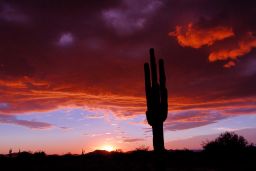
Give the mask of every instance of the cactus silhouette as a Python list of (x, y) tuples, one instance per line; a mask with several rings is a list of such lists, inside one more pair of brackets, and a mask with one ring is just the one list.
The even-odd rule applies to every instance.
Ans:
[[(155, 59), (154, 50), (152, 47), (150, 50), (150, 67), (148, 62), (144, 64), (145, 82), (145, 86), (146, 96), (147, 106), (146, 117), (149, 124), (152, 128), (153, 136), (153, 143), (154, 151), (163, 151), (165, 150), (164, 143), (163, 126), (163, 122), (166, 120), (168, 112), (168, 94), (166, 86), (166, 80), (164, 67), (164, 63), (163, 59), (159, 59), (159, 82), (158, 84), (157, 73), (157, 67)], [(151, 67), (151, 71), (150, 73), (150, 69)]]

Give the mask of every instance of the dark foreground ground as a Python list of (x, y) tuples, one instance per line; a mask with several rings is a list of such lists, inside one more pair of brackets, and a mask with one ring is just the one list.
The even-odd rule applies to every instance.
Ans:
[(46, 155), (42, 152), (33, 154), (25, 152), (22, 152), (18, 154), (6, 155), (0, 156), (0, 164), (1, 170), (18, 170), (27, 171), (31, 170), (36, 171), (44, 171), (48, 170), (63, 171), (81, 171), (90, 170), (94, 171), (101, 170), (136, 171), (136, 170), (143, 171), (157, 170), (158, 171), (164, 170), (179, 171), (216, 171), (220, 170), (231, 171), (237, 170), (246, 171), (256, 171), (256, 150), (248, 150), (244, 152), (238, 153), (209, 154), (204, 152), (180, 151), (168, 151), (163, 154), (156, 154), (149, 151), (137, 150), (129, 153), (115, 152), (97, 151), (82, 155), (65, 155), (61, 156), (55, 155)]

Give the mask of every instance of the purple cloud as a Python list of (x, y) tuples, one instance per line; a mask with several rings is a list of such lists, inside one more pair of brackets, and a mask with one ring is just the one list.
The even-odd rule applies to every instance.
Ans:
[(0, 19), (6, 21), (6, 22), (19, 23), (23, 23), (28, 21), (28, 17), (19, 10), (8, 4), (2, 4), (0, 7)]
[(40, 130), (52, 128), (53, 126), (52, 124), (44, 122), (40, 122), (31, 120), (32, 121), (27, 120), (23, 120), (19, 119), (15, 116), (11, 115), (1, 115), (0, 113), (0, 124), (10, 124), (22, 126), (33, 129), (38, 129)]
[(147, 20), (150, 16), (151, 15), (159, 9), (162, 4), (162, 2), (158, 0), (145, 0), (141, 1), (127, 0), (123, 0), (120, 6), (118, 7), (105, 10), (102, 13), (103, 18), (109, 26), (116, 30), (118, 33), (123, 34), (129, 34), (139, 30), (143, 29), (145, 24)]
[(58, 45), (60, 46), (64, 46), (63, 47), (72, 45), (74, 41), (74, 38), (72, 34), (68, 32), (67, 33), (63, 33), (60, 37), (58, 41)]
[(224, 113), (220, 111), (216, 111), (198, 110), (185, 110), (187, 111), (183, 111), (170, 114), (169, 115), (165, 124), (165, 129), (168, 130), (172, 131), (179, 130), (188, 129), (202, 126), (214, 123), (217, 121), (225, 118), (228, 117), (223, 114)]
[(125, 139), (122, 141), (127, 142), (133, 142), (144, 141), (144, 139), (140, 138), (129, 138)]

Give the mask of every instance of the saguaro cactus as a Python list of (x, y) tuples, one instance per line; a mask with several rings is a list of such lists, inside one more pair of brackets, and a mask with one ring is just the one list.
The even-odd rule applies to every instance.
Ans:
[[(152, 47), (150, 50), (150, 65), (149, 67), (149, 63), (145, 63), (144, 65), (145, 81), (145, 86), (146, 96), (147, 106), (146, 117), (149, 124), (152, 128), (153, 136), (153, 143), (154, 151), (163, 151), (165, 150), (164, 143), (163, 126), (163, 122), (166, 120), (168, 112), (168, 94), (166, 86), (166, 79), (164, 67), (164, 63), (163, 59), (159, 59), (159, 82), (158, 84), (157, 73), (157, 67), (155, 59), (154, 50)], [(150, 68), (151, 66), (151, 74), (150, 72)]]

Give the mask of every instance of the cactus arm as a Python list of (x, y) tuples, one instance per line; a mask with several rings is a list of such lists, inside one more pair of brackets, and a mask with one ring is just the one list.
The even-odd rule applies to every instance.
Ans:
[(146, 113), (146, 117), (147, 121), (150, 126), (153, 126), (154, 124), (153, 116), (151, 111), (147, 110)]
[(161, 117), (162, 121), (165, 121), (167, 117), (168, 111), (168, 94), (166, 86), (166, 79), (164, 67), (164, 62), (161, 58), (159, 61), (159, 71), (160, 79), (159, 77), (160, 87), (160, 99), (161, 103), (160, 101)]
[(167, 95), (168, 93), (166, 87), (164, 90), (163, 88), (161, 95), (162, 93), (161, 97), (161, 101), (162, 99), (160, 106), (161, 106), (160, 111), (161, 119), (163, 123), (166, 119), (168, 114), (168, 95)]
[(152, 87), (156, 85), (157, 85), (157, 76), (156, 63), (155, 59), (154, 50), (152, 47), (150, 50), (150, 61), (151, 69), (152, 83)]
[(157, 114), (159, 113), (160, 103), (160, 89), (157, 78), (157, 67), (154, 53), (154, 49), (152, 47), (150, 50), (150, 58), (151, 76), (152, 80), (151, 97), (151, 101), (152, 105), (151, 106), (152, 110), (153, 120), (154, 124), (157, 123), (161, 122), (161, 115)]
[(146, 99), (147, 104), (147, 108), (146, 115), (148, 123), (152, 126), (153, 124), (152, 112), (151, 93), (151, 87), (150, 72), (149, 64), (147, 63), (145, 63), (144, 66), (145, 82)]
[(150, 71), (149, 64), (147, 63), (145, 63), (144, 66), (145, 82), (146, 99), (147, 103), (147, 107), (149, 110), (150, 106), (151, 92), (151, 84), (150, 75)]

